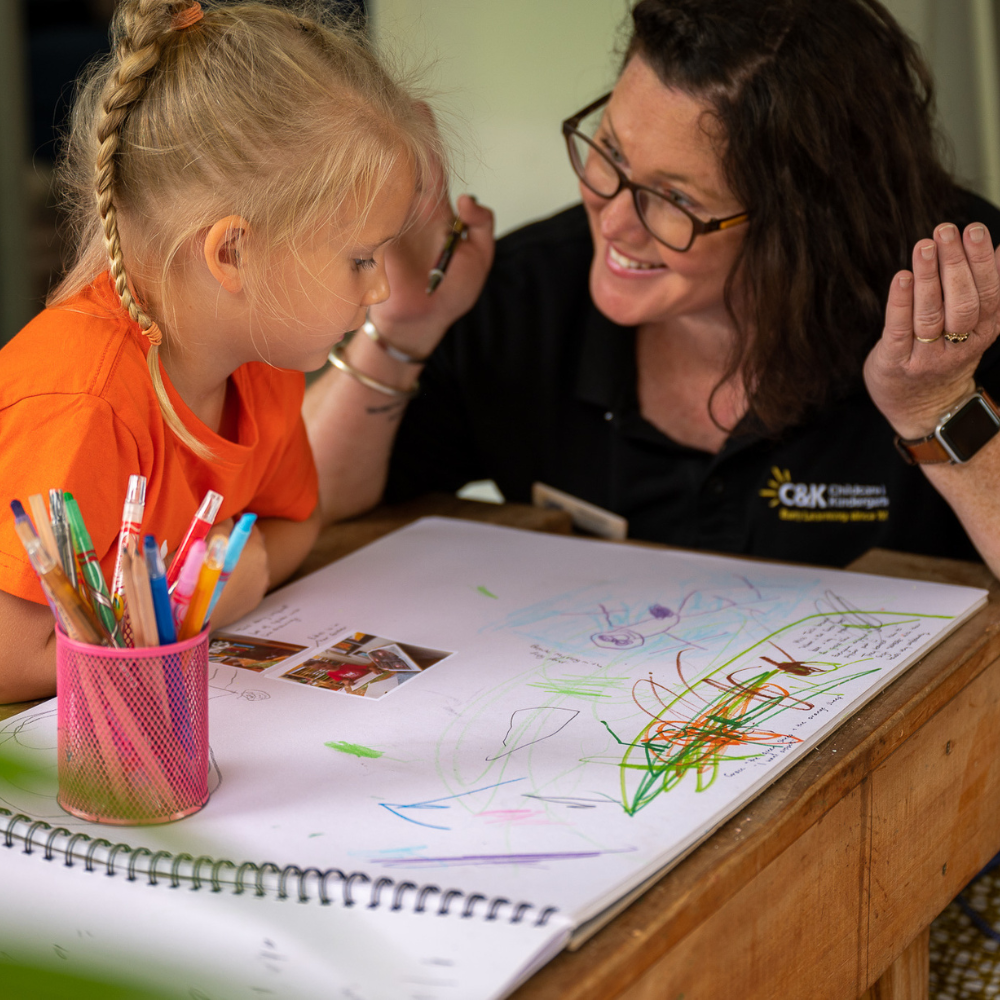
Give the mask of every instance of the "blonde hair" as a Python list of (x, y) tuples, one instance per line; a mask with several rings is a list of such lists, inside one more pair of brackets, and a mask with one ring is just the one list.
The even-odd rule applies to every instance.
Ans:
[[(163, 288), (171, 265), (187, 239), (231, 214), (248, 219), (255, 242), (268, 251), (294, 251), (304, 232), (349, 206), (364, 218), (389, 174), (399, 165), (408, 165), (419, 185), (426, 181), (432, 160), (444, 154), (431, 120), (416, 107), (411, 93), (380, 64), (356, 27), (325, 17), (315, 5), (277, 6), (265, 0), (207, 4), (202, 17), (190, 23), (191, 0), (121, 0), (112, 23), (112, 54), (93, 67), (81, 83), (59, 172), (77, 246), (74, 261), (46, 304), (59, 305), (109, 269), (123, 307), (149, 338), (148, 367), (165, 421), (182, 441), (205, 458), (211, 453), (184, 427), (168, 398), (159, 372), (159, 325), (169, 326), (166, 304), (143, 300), (142, 263), (155, 261)], [(270, 291), (262, 267), (245, 267), (248, 292), (262, 302)], [(125, 224), (126, 250), (123, 254), (120, 220)]]

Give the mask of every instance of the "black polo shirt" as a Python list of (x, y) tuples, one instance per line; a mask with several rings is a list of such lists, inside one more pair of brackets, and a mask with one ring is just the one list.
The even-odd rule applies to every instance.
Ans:
[[(627, 517), (630, 537), (692, 548), (841, 566), (874, 546), (966, 559), (979, 558), (956, 517), (919, 470), (906, 464), (894, 448), (892, 430), (862, 388), (774, 440), (748, 435), (731, 437), (717, 456), (683, 446), (661, 433), (640, 415), (636, 390), (635, 329), (616, 326), (594, 308), (587, 289), (592, 246), (584, 210), (580, 205), (502, 238), (483, 294), (472, 311), (449, 331), (424, 371), (421, 394), (412, 401), (403, 420), (392, 459), (387, 496), (391, 501), (434, 490), (452, 491), (472, 480), (492, 478), (508, 500), (529, 502), (532, 482), (540, 481)], [(971, 195), (968, 219), (985, 222), (994, 238), (1000, 235), (1000, 211)], [(998, 351), (991, 348), (982, 362), (979, 381), (1000, 400)]]

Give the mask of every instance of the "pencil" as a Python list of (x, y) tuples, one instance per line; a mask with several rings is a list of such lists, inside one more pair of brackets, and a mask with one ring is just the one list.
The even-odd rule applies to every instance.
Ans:
[(429, 274), (427, 290), (428, 295), (432, 295), (444, 277), (458, 243), (466, 231), (465, 224), (456, 217), (453, 222), (452, 226), (440, 256)]
[[(123, 555), (126, 565), (130, 566), (133, 588), (132, 594), (127, 597), (133, 630), (134, 646), (154, 647), (158, 645), (158, 634), (148, 575), (144, 559), (130, 545), (126, 551), (128, 556)], [(137, 620), (139, 624), (138, 633), (136, 629)]]
[(34, 494), (29, 497), (28, 504), (34, 521), (36, 532), (50, 557), (54, 561), (59, 561), (60, 557), (58, 548), (44, 500), (41, 494)]

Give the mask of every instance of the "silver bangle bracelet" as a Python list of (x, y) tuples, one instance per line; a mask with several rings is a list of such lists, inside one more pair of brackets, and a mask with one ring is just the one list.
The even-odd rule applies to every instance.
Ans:
[(427, 356), (418, 358), (407, 354), (387, 341), (379, 332), (370, 319), (366, 319), (361, 328), (369, 338), (392, 358), (405, 364), (422, 365), (428, 360)]
[(411, 389), (400, 389), (382, 382), (358, 370), (348, 363), (341, 355), (341, 350), (343, 346), (342, 342), (335, 345), (328, 355), (328, 360), (339, 370), (352, 377), (364, 386), (386, 395), (398, 398), (411, 399), (419, 393), (419, 383), (415, 383)]

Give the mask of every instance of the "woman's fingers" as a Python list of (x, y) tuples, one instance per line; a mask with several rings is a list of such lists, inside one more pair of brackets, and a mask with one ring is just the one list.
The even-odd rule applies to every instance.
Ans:
[(914, 312), (913, 274), (908, 271), (900, 271), (893, 277), (887, 300), (885, 326), (880, 348), (886, 362), (895, 364), (907, 362), (913, 348)]
[(974, 330), (979, 323), (980, 313), (980, 301), (978, 291), (958, 228), (953, 223), (946, 223), (937, 227), (934, 236), (939, 258), (940, 281), (943, 291), (943, 330), (956, 333), (966, 333)]
[(963, 240), (965, 251), (979, 300), (979, 321), (991, 320), (995, 323), (997, 313), (1000, 308), (1000, 275), (996, 255), (993, 250), (991, 238), (987, 229), (982, 223), (973, 223), (966, 228)]
[(458, 217), (467, 227), (467, 239), (474, 245), (488, 245), (492, 256), (494, 221), (494, 215), (491, 210), (479, 204), (475, 198), (469, 195), (461, 195), (456, 201), (456, 213)]
[(928, 341), (939, 336), (942, 332), (944, 321), (944, 306), (938, 268), (938, 248), (934, 240), (921, 240), (915, 245), (912, 258), (914, 280), (913, 293), (913, 335), (917, 338)]

